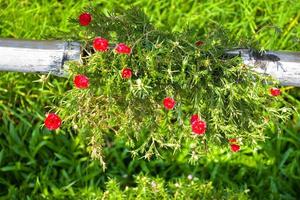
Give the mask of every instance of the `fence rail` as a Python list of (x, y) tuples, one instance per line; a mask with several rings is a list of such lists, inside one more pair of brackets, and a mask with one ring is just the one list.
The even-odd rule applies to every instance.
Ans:
[[(0, 39), (0, 71), (30, 72), (35, 73), (50, 73), (57, 76), (67, 76), (67, 61), (80, 61), (81, 49), (79, 42), (49, 41), (36, 41), (24, 40), (4, 39)], [(262, 74), (270, 75), (279, 81), (281, 85), (295, 86), (300, 87), (300, 52), (271, 51), (261, 52), (260, 53), (252, 51), (248, 49), (237, 49), (233, 50), (227, 51), (227, 56), (240, 56), (243, 60), (245, 65), (249, 66), (252, 69)]]

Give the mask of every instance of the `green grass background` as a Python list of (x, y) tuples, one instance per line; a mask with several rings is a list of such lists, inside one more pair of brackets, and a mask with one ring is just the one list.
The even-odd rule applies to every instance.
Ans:
[[(162, 160), (132, 160), (122, 141), (117, 141), (105, 149), (108, 170), (103, 172), (98, 162), (91, 160), (80, 137), (63, 130), (55, 133), (44, 130), (42, 124), (47, 107), (56, 103), (55, 94), (63, 94), (70, 85), (69, 81), (62, 78), (50, 77), (32, 74), (10, 73), (0, 72), (0, 199), (102, 199), (120, 199), (126, 196), (139, 199), (156, 198), (149, 189), (153, 180), (170, 189), (175, 182), (182, 183), (177, 198), (193, 198), (192, 194), (200, 195), (204, 198), (211, 199), (219, 198), (226, 199), (300, 199), (300, 120), (297, 114), (286, 124), (282, 124), (280, 133), (271, 130), (267, 133), (271, 139), (263, 144), (258, 144), (256, 149), (245, 149), (238, 154), (226, 153), (221, 149), (214, 149), (215, 155), (204, 157), (198, 165), (191, 165), (178, 156)], [(103, 0), (87, 1), (65, 0), (61, 1), (47, 0), (0, 0), (0, 38), (52, 39), (60, 38), (65, 34), (70, 34), (71, 26), (67, 20), (71, 17), (77, 17), (84, 7), (90, 3), (97, 4), (105, 13), (118, 6), (125, 9), (134, 5), (142, 8), (156, 26), (164, 30), (181, 31), (185, 26), (206, 28), (210, 24), (220, 24), (239, 37), (253, 37), (264, 49), (300, 51), (300, 1), (296, 0), (205, 0), (201, 1), (189, 0), (163, 0), (159, 1), (137, 0)], [(285, 88), (285, 96), (300, 110), (299, 90), (295, 88)], [(188, 174), (195, 177), (192, 184), (187, 178)], [(167, 189), (163, 189), (166, 194), (174, 194)]]

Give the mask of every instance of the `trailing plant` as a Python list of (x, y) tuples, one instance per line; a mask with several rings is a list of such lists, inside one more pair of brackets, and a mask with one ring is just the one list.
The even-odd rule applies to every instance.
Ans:
[[(134, 156), (150, 159), (154, 156), (161, 156), (163, 151), (168, 150), (175, 152), (189, 146), (189, 150), (186, 154), (191, 162), (195, 162), (210, 151), (211, 146), (221, 146), (231, 148), (234, 153), (246, 146), (254, 146), (259, 141), (265, 140), (264, 130), (270, 126), (274, 127), (282, 120), (287, 119), (292, 109), (283, 99), (280, 89), (276, 87), (276, 83), (268, 77), (257, 74), (243, 64), (239, 57), (229, 58), (225, 56), (228, 49), (239, 47), (254, 48), (254, 42), (238, 39), (219, 28), (208, 33), (199, 35), (196, 30), (189, 30), (179, 33), (163, 31), (155, 28), (141, 10), (134, 8), (127, 10), (117, 10), (112, 13), (101, 13), (95, 8), (89, 8), (77, 19), (73, 19), (84, 47), (85, 56), (82, 56), (82, 64), (70, 63), (70, 80), (74, 81), (74, 86), (61, 99), (59, 106), (55, 108), (56, 112), (63, 120), (62, 126), (77, 130), (88, 143), (91, 156), (100, 160), (105, 168), (102, 151), (104, 145), (109, 145), (114, 137), (124, 140)], [(55, 116), (56, 121), (51, 121), (48, 116), (44, 124), (55, 124), (49, 128), (60, 127), (61, 119)], [(271, 86), (266, 83), (275, 83)]]

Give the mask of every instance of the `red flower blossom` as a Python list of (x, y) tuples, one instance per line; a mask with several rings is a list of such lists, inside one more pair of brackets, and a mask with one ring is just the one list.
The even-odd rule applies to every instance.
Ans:
[(192, 124), (197, 121), (199, 121), (200, 118), (199, 118), (198, 114), (194, 114), (191, 116), (190, 123)]
[(230, 139), (228, 140), (230, 144), (232, 144), (237, 143), (237, 139), (235, 138)]
[(79, 19), (78, 19), (81, 26), (85, 26), (89, 25), (90, 21), (91, 23), (92, 18), (90, 14), (88, 13), (82, 13), (79, 17)]
[(240, 146), (236, 144), (231, 144), (230, 147), (231, 145), (231, 150), (234, 152), (238, 152), (240, 150)]
[(129, 68), (124, 68), (122, 71), (122, 78), (126, 79), (130, 79), (132, 76), (132, 70)]
[(74, 79), (74, 84), (77, 88), (82, 89), (88, 88), (89, 86), (89, 79), (84, 75), (76, 75)]
[(49, 113), (45, 119), (44, 124), (47, 129), (52, 130), (58, 129), (61, 125), (62, 122), (59, 116), (54, 113), (50, 113), (50, 115)]
[(196, 120), (198, 121), (194, 121), (192, 125), (192, 130), (195, 134), (202, 135), (206, 132), (206, 122), (201, 120)]
[(281, 92), (279, 88), (272, 87), (274, 88), (270, 88), (270, 94), (273, 96), (278, 96), (282, 93)]
[(202, 41), (198, 41), (194, 44), (197, 46), (201, 46), (205, 43)]
[(109, 44), (108, 40), (105, 39), (100, 37), (96, 37), (98, 38), (95, 38), (93, 42), (93, 46), (96, 51), (102, 51), (102, 52), (107, 50), (109, 45)]
[(163, 101), (164, 107), (168, 110), (169, 110), (173, 109), (176, 103), (174, 99), (170, 97), (166, 97)]
[(124, 44), (125, 43), (121, 43), (117, 45), (116, 49), (115, 49), (117, 53), (122, 54), (130, 54), (131, 52), (131, 48)]

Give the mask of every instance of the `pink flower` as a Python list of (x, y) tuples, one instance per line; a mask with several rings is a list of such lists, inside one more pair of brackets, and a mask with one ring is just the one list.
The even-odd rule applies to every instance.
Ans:
[(231, 144), (230, 147), (231, 145), (231, 150), (234, 152), (238, 152), (240, 150), (240, 146), (236, 144)]
[(76, 75), (74, 79), (74, 84), (77, 88), (82, 89), (88, 88), (89, 86), (89, 79), (84, 75)]
[(132, 70), (129, 68), (124, 68), (122, 71), (122, 78), (126, 79), (130, 79), (132, 76)]
[(202, 120), (196, 120), (198, 121), (194, 121), (192, 124), (192, 130), (195, 134), (202, 135), (206, 132), (206, 122)]
[(131, 48), (124, 44), (125, 43), (121, 43), (117, 45), (116, 49), (115, 49), (117, 53), (122, 54), (130, 54), (131, 52)]
[(105, 39), (100, 37), (96, 37), (98, 38), (95, 38), (93, 42), (93, 46), (96, 51), (102, 51), (102, 52), (107, 50), (109, 45), (109, 44), (108, 40)]
[(50, 115), (49, 113), (45, 119), (44, 124), (46, 128), (50, 130), (54, 130), (58, 129), (61, 125), (62, 121), (59, 116), (54, 113), (50, 113)]
[(198, 114), (193, 114), (191, 117), (190, 121), (191, 125), (195, 122), (198, 121), (200, 120), (198, 119), (200, 119)]
[(163, 101), (164, 107), (168, 110), (169, 110), (173, 109), (176, 103), (174, 99), (170, 97), (166, 97)]
[(81, 26), (85, 26), (89, 25), (90, 21), (91, 23), (92, 18), (90, 14), (88, 13), (82, 13), (79, 17), (78, 19)]
[(279, 96), (281, 93), (280, 89), (275, 87), (271, 88), (270, 89), (270, 94), (273, 96)]

